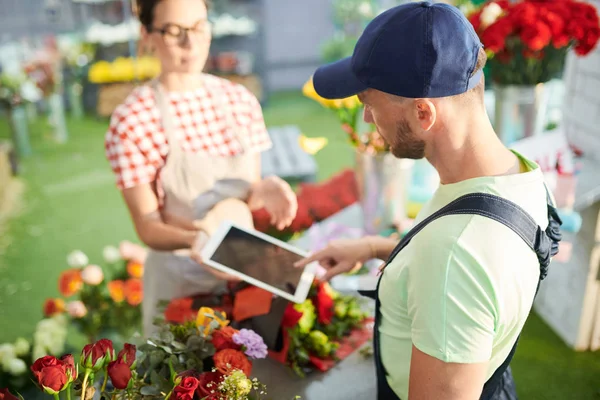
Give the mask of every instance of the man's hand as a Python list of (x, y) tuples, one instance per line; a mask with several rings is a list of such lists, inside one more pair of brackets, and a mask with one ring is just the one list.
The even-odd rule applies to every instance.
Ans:
[(413, 346), (410, 368), (409, 395), (407, 400), (429, 400), (433, 399), (454, 400), (478, 400), (481, 395), (487, 372), (487, 363), (469, 364), (447, 363), (422, 352)]
[(191, 249), (191, 259), (199, 264), (203, 268), (210, 273), (219, 279), (229, 281), (238, 281), (242, 280), (239, 277), (228, 274), (215, 269), (204, 264), (201, 254), (202, 249), (206, 244), (209, 238), (209, 236), (203, 231), (199, 231), (193, 245)]
[(359, 268), (362, 264), (373, 256), (372, 251), (372, 247), (369, 241), (370, 238), (362, 238), (360, 239), (343, 239), (331, 241), (327, 247), (313, 254), (306, 258), (295, 263), (294, 267), (303, 267), (314, 261), (318, 261), (321, 266), (327, 270), (326, 274), (320, 279), (326, 281), (337, 275), (350, 272)]
[(296, 216), (298, 207), (296, 194), (294, 193), (289, 184), (280, 178), (275, 176), (271, 176), (257, 183), (253, 189), (251, 196), (255, 196), (271, 216), (271, 224), (277, 227), (277, 229), (282, 230), (291, 224)]

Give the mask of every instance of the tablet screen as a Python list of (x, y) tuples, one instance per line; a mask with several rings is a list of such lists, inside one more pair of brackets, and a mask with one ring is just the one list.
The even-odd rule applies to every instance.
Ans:
[(303, 273), (303, 268), (294, 268), (293, 264), (304, 257), (235, 227), (231, 227), (212, 255), (211, 260), (251, 277), (290, 294), (294, 294)]

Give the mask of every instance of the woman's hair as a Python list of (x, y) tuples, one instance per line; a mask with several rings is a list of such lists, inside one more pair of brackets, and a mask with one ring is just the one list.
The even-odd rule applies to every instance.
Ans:
[[(154, 11), (158, 3), (164, 0), (137, 0), (133, 3), (135, 4), (135, 8), (134, 12), (138, 17), (142, 25), (147, 28), (151, 27), (153, 23), (154, 17)], [(210, 0), (197, 0), (199, 1), (203, 1), (207, 8), (209, 7)]]

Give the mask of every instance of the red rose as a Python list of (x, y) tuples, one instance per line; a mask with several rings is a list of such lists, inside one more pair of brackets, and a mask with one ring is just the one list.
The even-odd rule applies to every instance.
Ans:
[(41, 388), (47, 393), (53, 395), (65, 389), (69, 382), (69, 378), (67, 375), (66, 367), (61, 364), (45, 367), (40, 371), (38, 378), (38, 382)]
[(71, 382), (77, 379), (77, 370), (75, 367), (74, 359), (72, 355), (68, 354), (61, 357), (60, 362), (65, 366), (67, 374), (68, 375)]
[(44, 356), (44, 357), (37, 359), (34, 363), (30, 368), (33, 374), (38, 381), (42, 371), (44, 367), (49, 367), (53, 366), (60, 365), (60, 361), (56, 357), (52, 356)]
[(245, 355), (241, 351), (230, 349), (226, 349), (218, 352), (213, 356), (213, 359), (215, 366), (221, 374), (227, 375), (231, 374), (235, 370), (241, 370), (247, 377), (250, 376), (252, 368), (252, 364)]
[(1, 389), (0, 390), (0, 400), (20, 400), (19, 398), (15, 396), (10, 393), (9, 389), (5, 388)]
[(112, 342), (107, 339), (102, 339), (95, 343), (86, 345), (83, 349), (80, 361), (81, 366), (87, 369), (91, 369), (97, 371), (101, 369), (106, 365), (115, 359), (114, 351)]
[(200, 398), (204, 399), (207, 396), (214, 395), (218, 390), (220, 384), (224, 377), (220, 372), (217, 371), (213, 372), (205, 372), (201, 374), (198, 378), (198, 387), (197, 392)]
[(282, 327), (287, 328), (291, 328), (297, 325), (300, 319), (302, 318), (303, 314), (302, 312), (296, 310), (293, 303), (289, 303), (286, 308), (283, 316), (282, 323)]
[(316, 302), (317, 314), (319, 323), (324, 324), (329, 324), (333, 318), (334, 312), (334, 302), (332, 298), (327, 291), (324, 283), (320, 283), (317, 290)]
[(524, 27), (520, 35), (521, 39), (525, 44), (529, 48), (534, 51), (538, 51), (542, 49), (547, 46), (552, 38), (552, 34), (548, 25), (540, 21), (536, 21), (536, 22), (530, 25)]
[(128, 365), (131, 369), (135, 369), (136, 353), (136, 346), (125, 342), (123, 349), (119, 352), (117, 356), (117, 360)]
[(172, 398), (175, 400), (193, 400), (196, 391), (198, 387), (198, 380), (193, 377), (190, 376), (183, 378), (181, 382), (173, 389), (173, 393)]
[(109, 363), (107, 369), (108, 374), (114, 387), (117, 389), (122, 390), (127, 388), (131, 379), (132, 375), (131, 369), (128, 364), (121, 360), (117, 360)]
[(212, 343), (215, 347), (217, 351), (225, 349), (233, 349), (238, 350), (241, 346), (233, 342), (233, 335), (239, 331), (229, 326), (226, 326), (222, 328), (213, 332), (212, 337)]

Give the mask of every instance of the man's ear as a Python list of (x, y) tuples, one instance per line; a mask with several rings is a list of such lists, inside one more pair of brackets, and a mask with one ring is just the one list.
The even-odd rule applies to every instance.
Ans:
[(425, 131), (429, 131), (435, 122), (437, 117), (437, 113), (436, 108), (432, 101), (428, 99), (417, 99), (415, 103), (415, 107), (416, 119), (421, 128)]

